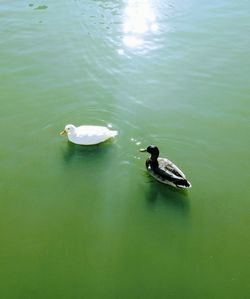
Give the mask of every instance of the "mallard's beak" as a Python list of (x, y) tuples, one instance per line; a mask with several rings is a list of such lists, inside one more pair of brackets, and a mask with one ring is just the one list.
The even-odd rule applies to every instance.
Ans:
[(64, 128), (64, 130), (60, 132), (61, 137), (62, 136), (66, 134), (66, 130)]
[(147, 152), (147, 148), (143, 149), (140, 149), (140, 152)]

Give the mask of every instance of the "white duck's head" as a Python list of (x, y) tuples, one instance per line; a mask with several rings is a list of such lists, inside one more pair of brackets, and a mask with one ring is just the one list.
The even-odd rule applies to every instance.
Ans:
[(65, 126), (64, 130), (60, 132), (60, 135), (63, 135), (67, 133), (68, 134), (73, 134), (75, 132), (75, 128), (77, 127), (73, 126), (75, 125), (69, 124)]

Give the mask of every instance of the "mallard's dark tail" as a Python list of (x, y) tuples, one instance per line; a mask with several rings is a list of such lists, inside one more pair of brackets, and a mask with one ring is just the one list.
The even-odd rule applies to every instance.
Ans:
[(176, 187), (181, 188), (191, 188), (191, 183), (189, 182), (185, 179), (181, 179), (175, 182)]

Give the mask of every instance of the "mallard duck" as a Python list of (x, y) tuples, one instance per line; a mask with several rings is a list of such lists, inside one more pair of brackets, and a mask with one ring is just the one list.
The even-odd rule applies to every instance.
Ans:
[(160, 158), (159, 155), (159, 151), (158, 147), (151, 145), (146, 148), (139, 151), (143, 152), (147, 152), (151, 154), (151, 155), (146, 161), (146, 167), (150, 175), (160, 182), (166, 184), (179, 188), (189, 188), (191, 187), (191, 183), (187, 180), (185, 175), (184, 174), (176, 165), (169, 160), (165, 158)]
[(84, 125), (77, 127), (71, 124), (69, 124), (65, 126), (64, 130), (60, 132), (61, 137), (63, 134), (67, 134), (69, 141), (76, 144), (83, 145), (92, 145), (100, 143), (105, 141), (110, 138), (114, 137), (119, 133), (116, 131), (110, 130), (109, 128), (101, 126)]

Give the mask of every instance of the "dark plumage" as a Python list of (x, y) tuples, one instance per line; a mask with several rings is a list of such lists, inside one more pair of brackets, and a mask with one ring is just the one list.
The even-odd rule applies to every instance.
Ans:
[(183, 172), (173, 163), (169, 160), (165, 158), (159, 158), (159, 151), (158, 147), (150, 145), (145, 149), (143, 149), (139, 150), (142, 152), (147, 152), (151, 154), (151, 155), (146, 161), (146, 167), (149, 173), (157, 180), (165, 184), (166, 184), (179, 188), (190, 188), (191, 186)]

